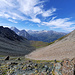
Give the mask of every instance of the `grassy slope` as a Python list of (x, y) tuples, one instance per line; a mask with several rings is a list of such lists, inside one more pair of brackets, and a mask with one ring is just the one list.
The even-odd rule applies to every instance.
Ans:
[(59, 41), (63, 39), (69, 35), (70, 35), (70, 33), (54, 41), (49, 43), (40, 41), (30, 41), (31, 45), (35, 47), (35, 48), (39, 48), (47, 46)]
[(52, 42), (48, 43), (48, 45), (50, 45), (63, 39), (71, 34), (71, 33), (68, 34)]
[(43, 47), (48, 46), (48, 43), (47, 42), (37, 41), (30, 41), (31, 45), (35, 47), (35, 48), (39, 48)]

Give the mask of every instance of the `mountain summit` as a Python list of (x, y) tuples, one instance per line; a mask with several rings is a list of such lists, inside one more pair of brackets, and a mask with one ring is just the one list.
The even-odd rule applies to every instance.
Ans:
[(10, 55), (14, 56), (12, 55), (18, 56), (22, 56), (29, 53), (35, 49), (30, 45), (30, 43), (26, 38), (19, 36), (13, 31), (8, 28), (3, 28), (5, 27), (0, 26), (0, 55)]
[(14, 31), (17, 35), (24, 37), (29, 40), (33, 40), (38, 41), (38, 39), (37, 38), (32, 36), (29, 34), (27, 34), (29, 33), (24, 30), (20, 30), (15, 27), (14, 27), (9, 28)]
[(55, 41), (56, 42), (46, 47), (38, 49), (35, 51), (31, 53), (27, 56), (25, 57), (31, 58), (29, 59), (42, 60), (56, 60), (54, 59), (59, 60), (61, 60), (65, 58), (71, 58), (71, 59), (75, 57), (75, 30), (65, 36)]

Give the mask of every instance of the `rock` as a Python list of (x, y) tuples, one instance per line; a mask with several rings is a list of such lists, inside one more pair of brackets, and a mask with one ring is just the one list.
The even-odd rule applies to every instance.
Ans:
[(75, 75), (75, 63), (74, 65), (74, 75)]
[(29, 60), (29, 63), (33, 61)]
[(21, 60), (19, 57), (17, 60)]
[(38, 70), (35, 70), (35, 73), (38, 73)]
[(55, 66), (55, 75), (62, 75), (60, 71), (61, 67), (61, 64), (60, 63), (56, 63)]
[(55, 60), (54, 60), (56, 64), (57, 62), (56, 58)]
[(75, 58), (74, 58), (71, 60), (74, 65), (75, 63)]
[(44, 75), (42, 72), (41, 75)]
[(9, 60), (10, 57), (8, 56), (4, 58), (6, 59), (4, 60)]
[(35, 74), (30, 74), (33, 75)]
[(17, 65), (19, 63), (13, 62), (11, 62), (11, 65)]
[(64, 59), (62, 63), (62, 74), (65, 75), (74, 75), (74, 65), (73, 65), (71, 60), (69, 59)]
[(2, 71), (0, 69), (0, 75), (2, 75)]
[(35, 63), (35, 67), (37, 67), (39, 65)]

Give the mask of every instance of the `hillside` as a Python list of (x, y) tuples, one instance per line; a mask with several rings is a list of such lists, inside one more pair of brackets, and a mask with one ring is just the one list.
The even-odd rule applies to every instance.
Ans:
[(40, 41), (30, 41), (31, 45), (36, 48), (41, 48), (49, 45), (49, 43)]
[(10, 55), (14, 56), (12, 55), (18, 56), (22, 56), (29, 53), (35, 49), (31, 46), (30, 47), (30, 43), (27, 39), (17, 35), (16, 33), (8, 28), (3, 28), (5, 27), (0, 26), (0, 55)]
[(54, 59), (60, 60), (66, 58), (70, 58), (71, 60), (74, 56), (75, 58), (75, 30), (73, 31), (66, 36), (62, 38), (54, 43), (46, 47), (38, 49), (35, 49), (37, 50), (33, 52), (26, 56), (28, 58), (38, 60), (56, 60)]

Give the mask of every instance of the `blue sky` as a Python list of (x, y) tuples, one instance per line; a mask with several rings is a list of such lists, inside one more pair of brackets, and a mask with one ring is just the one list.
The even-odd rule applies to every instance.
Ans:
[(9, 27), (16, 27), (20, 29), (31, 30), (54, 30), (60, 32), (70, 32), (75, 29), (75, 0), (0, 0), (0, 26)]

